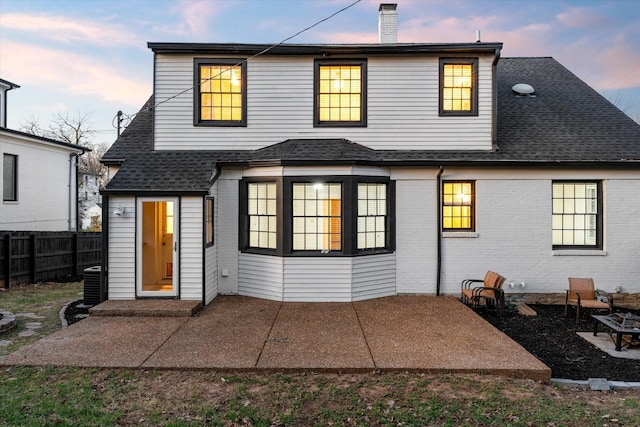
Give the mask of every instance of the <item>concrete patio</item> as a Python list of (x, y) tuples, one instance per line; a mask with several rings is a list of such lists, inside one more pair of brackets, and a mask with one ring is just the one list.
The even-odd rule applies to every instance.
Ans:
[(90, 317), (50, 335), (1, 359), (0, 365), (47, 365), (91, 367), (161, 369), (199, 369), (265, 371), (324, 371), (341, 372), (402, 370), (437, 373), (474, 373), (491, 374), (550, 382), (551, 370), (518, 344), (492, 326), (453, 297), (413, 296), (398, 296), (351, 303), (287, 303), (237, 296), (219, 296), (194, 317), (184, 314), (197, 309), (182, 301), (108, 301), (103, 307), (97, 306)]

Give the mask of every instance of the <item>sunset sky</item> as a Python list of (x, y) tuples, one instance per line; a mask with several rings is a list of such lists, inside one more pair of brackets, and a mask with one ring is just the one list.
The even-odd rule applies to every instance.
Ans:
[[(97, 130), (96, 142), (113, 142), (116, 133), (112, 123), (117, 110), (133, 115), (152, 93), (153, 56), (146, 42), (217, 42), (276, 43), (352, 4), (355, 0), (27, 0), (0, 0), (0, 78), (22, 86), (8, 93), (8, 127), (14, 129), (34, 117), (45, 127), (56, 113), (90, 114), (90, 125)], [(504, 42), (502, 57), (531, 56), (552, 56), (640, 123), (640, 0), (583, 1), (555, 0), (520, 1), (497, 0), (397, 0), (398, 6), (398, 42), (474, 42), (478, 29), (484, 42)], [(362, 0), (351, 7), (290, 41), (294, 43), (377, 43), (379, 0)]]

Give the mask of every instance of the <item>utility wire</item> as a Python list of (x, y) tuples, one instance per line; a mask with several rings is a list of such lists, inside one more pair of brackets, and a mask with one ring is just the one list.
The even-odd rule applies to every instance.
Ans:
[[(349, 9), (363, 0), (355, 0), (355, 1), (330, 15), (299, 31), (275, 44), (271, 45), (259, 52), (221, 71), (216, 76), (212, 76), (207, 80), (211, 80), (230, 70), (234, 67), (242, 65), (250, 60), (262, 55), (294, 38), (303, 33), (329, 20), (339, 14)], [(149, 111), (192, 90), (201, 85), (201, 81), (199, 83), (177, 93), (161, 101), (157, 102), (150, 106), (146, 105), (137, 113), (130, 115), (126, 115), (130, 122), (138, 113)]]

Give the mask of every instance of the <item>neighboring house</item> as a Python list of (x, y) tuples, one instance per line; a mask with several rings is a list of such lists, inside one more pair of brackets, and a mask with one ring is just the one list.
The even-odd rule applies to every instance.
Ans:
[(83, 147), (6, 128), (6, 91), (20, 86), (0, 79), (2, 128), (0, 126), (0, 152), (2, 156), (0, 171), (2, 178), (2, 204), (0, 204), (0, 230), (13, 231), (63, 231), (76, 230), (78, 221), (77, 190), (77, 172), (78, 156), (89, 150)]
[(100, 191), (100, 183), (101, 175), (98, 173), (80, 169), (78, 173), (78, 190), (79, 212), (81, 220), (81, 229), (84, 230), (99, 228), (101, 224), (102, 213)]
[[(237, 294), (283, 301), (351, 301), (401, 294), (459, 294), (461, 280), (493, 270), (526, 288), (512, 288), (510, 292), (560, 293), (567, 289), (567, 276), (592, 277), (600, 289), (638, 292), (640, 241), (640, 126), (552, 58), (500, 58), (502, 43), (395, 44), (395, 25), (382, 25), (381, 43), (349, 45), (148, 43), (154, 54), (154, 94), (103, 158), (112, 178), (102, 191), (107, 248), (104, 269), (109, 299), (164, 297), (210, 302), (217, 294)], [(392, 4), (381, 6), (381, 22), (396, 12)]]

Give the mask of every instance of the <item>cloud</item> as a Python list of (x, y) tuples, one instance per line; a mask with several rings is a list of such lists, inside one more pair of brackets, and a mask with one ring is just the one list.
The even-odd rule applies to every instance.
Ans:
[(142, 42), (137, 35), (118, 25), (108, 24), (84, 19), (80, 20), (74, 20), (61, 16), (40, 15), (16, 13), (0, 14), (1, 28), (10, 29), (40, 35), (48, 40), (54, 40), (65, 43), (75, 43), (104, 46), (125, 45), (140, 46)]
[(219, 13), (222, 7), (220, 2), (213, 2), (209, 0), (182, 0), (173, 8), (173, 12), (181, 18), (179, 23), (172, 23), (161, 26), (155, 26), (153, 29), (158, 32), (169, 34), (185, 38), (201, 37), (209, 34), (212, 28), (211, 23), (212, 17)]
[(559, 22), (568, 27), (578, 29), (590, 29), (596, 27), (607, 26), (611, 24), (611, 21), (605, 17), (597, 14), (593, 9), (581, 8), (576, 7), (570, 9), (564, 13), (557, 14), (556, 18)]
[(5, 40), (0, 45), (0, 75), (7, 76), (19, 76), (20, 86), (45, 87), (49, 89), (53, 86), (62, 92), (68, 92), (72, 94), (95, 98), (96, 104), (102, 101), (117, 102), (135, 108), (140, 106), (152, 91), (151, 83), (143, 79), (131, 78), (131, 69), (118, 69), (103, 60), (77, 54), (62, 50), (48, 49), (27, 44)]

